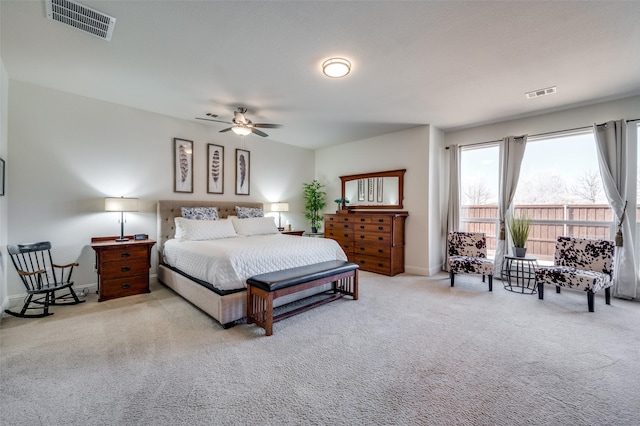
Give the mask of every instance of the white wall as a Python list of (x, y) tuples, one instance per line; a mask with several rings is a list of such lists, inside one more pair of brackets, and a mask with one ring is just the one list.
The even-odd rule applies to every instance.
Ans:
[(610, 120), (629, 119), (640, 119), (640, 95), (628, 98), (548, 113), (536, 116), (465, 129), (446, 133), (445, 138), (446, 145), (457, 144), (462, 145), (466, 144), (498, 140), (510, 135), (520, 135), (524, 134), (533, 135), (570, 129), (591, 126), (595, 123), (602, 123)]
[(370, 172), (400, 169), (406, 168), (404, 194), (404, 209), (410, 213), (406, 223), (405, 272), (430, 276), (432, 268), (431, 262), (440, 263), (438, 252), (440, 246), (434, 248), (430, 240), (430, 223), (439, 206), (430, 205), (433, 196), (437, 198), (439, 193), (438, 187), (431, 193), (430, 188), (437, 183), (429, 182), (438, 175), (437, 165), (430, 164), (430, 155), (431, 149), (435, 153), (443, 148), (430, 143), (430, 136), (441, 134), (428, 126), (423, 126), (346, 144), (317, 150), (316, 155), (317, 180), (327, 185), (328, 203), (324, 213), (334, 212), (338, 206), (331, 201), (341, 197), (341, 185), (340, 176)]
[[(6, 250), (8, 226), (8, 202), (9, 196), (7, 191), (4, 192), (8, 194), (0, 197), (0, 312), (4, 312), (9, 302), (7, 288), (7, 276), (8, 270), (7, 263), (8, 259)], [(8, 160), (8, 129), (8, 74), (0, 57), (0, 156), (5, 162), (5, 167)]]
[[(315, 177), (314, 151), (275, 142), (252, 135), (246, 138), (246, 148), (251, 154), (250, 196), (235, 196), (235, 148), (242, 148), (241, 139), (230, 132), (219, 134), (220, 126), (177, 119), (10, 80), (8, 145), (12, 160), (8, 164), (7, 192), (10, 196), (7, 220), (9, 227), (7, 243), (15, 243), (50, 240), (54, 247), (54, 256), (58, 262), (77, 261), (81, 264), (73, 273), (76, 286), (95, 285), (97, 278), (93, 268), (94, 254), (90, 246), (91, 236), (119, 235), (119, 213), (104, 213), (104, 196), (125, 196), (140, 198), (140, 212), (127, 214), (125, 233), (146, 233), (156, 239), (156, 200), (171, 199), (274, 202), (280, 200), (290, 202), (290, 212), (283, 214), (283, 221), (290, 220), (295, 229), (308, 229), (303, 213), (302, 183)], [(173, 193), (173, 137), (194, 140), (194, 189), (192, 193)], [(208, 194), (206, 186), (206, 156), (207, 142), (225, 146), (224, 195)], [(8, 293), (12, 300), (24, 292), (22, 286), (11, 269), (8, 274)], [(154, 249), (152, 274), (157, 263)], [(0, 209), (0, 224), (3, 217)]]

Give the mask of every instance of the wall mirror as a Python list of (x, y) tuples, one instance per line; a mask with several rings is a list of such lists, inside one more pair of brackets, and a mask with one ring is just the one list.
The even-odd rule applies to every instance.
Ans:
[(342, 199), (348, 199), (349, 203), (343, 206), (343, 208), (352, 209), (403, 209), (403, 179), (406, 169), (397, 170), (359, 174), (344, 176), (340, 176), (342, 187)]

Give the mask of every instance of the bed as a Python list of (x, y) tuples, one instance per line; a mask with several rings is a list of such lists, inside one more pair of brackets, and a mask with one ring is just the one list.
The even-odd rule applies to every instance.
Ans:
[[(246, 278), (259, 274), (329, 260), (347, 260), (344, 250), (333, 240), (312, 238), (279, 234), (244, 236), (211, 240), (188, 241), (174, 238), (176, 233), (175, 218), (182, 216), (181, 207), (217, 207), (220, 220), (236, 214), (235, 207), (262, 208), (262, 203), (162, 200), (157, 204), (158, 245), (159, 255), (158, 277), (159, 281), (215, 319), (227, 329), (238, 320), (246, 317)], [(277, 299), (278, 306), (331, 289), (331, 283), (324, 286)], [(211, 258), (210, 253), (215, 253), (221, 257)], [(252, 223), (250, 218), (245, 224)]]

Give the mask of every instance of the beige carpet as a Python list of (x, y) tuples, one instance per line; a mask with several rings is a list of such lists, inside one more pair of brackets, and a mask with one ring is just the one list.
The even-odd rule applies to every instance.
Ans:
[(265, 337), (262, 328), (242, 324), (227, 330), (161, 285), (152, 285), (152, 293), (99, 303), (93, 293), (83, 305), (54, 308), (55, 315), (42, 319), (4, 318), (0, 325), (0, 424), (6, 425), (504, 425), (640, 425), (640, 303), (615, 299), (606, 307), (603, 296), (596, 296), (595, 313), (588, 313), (585, 293), (566, 291), (559, 295), (549, 287), (542, 302), (534, 295), (515, 294), (504, 290), (498, 280), (491, 294), (476, 276), (460, 276), (454, 289), (444, 274), (431, 279), (406, 275), (389, 278), (362, 272), (359, 302), (345, 298), (275, 324), (272, 337)]

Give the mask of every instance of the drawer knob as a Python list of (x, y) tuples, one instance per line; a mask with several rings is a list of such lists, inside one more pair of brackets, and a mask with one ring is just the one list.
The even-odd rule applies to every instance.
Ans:
[(378, 230), (382, 231), (384, 229), (381, 225), (379, 228), (378, 226)]
[(383, 267), (385, 265), (381, 263), (378, 264), (379, 267)]
[(130, 253), (126, 252), (123, 252), (121, 255), (121, 257), (130, 257)]
[(383, 253), (383, 250), (382, 249), (378, 249), (378, 250), (379, 253)]
[(385, 238), (381, 237), (378, 237), (379, 240), (383, 240)]
[(123, 283), (122, 286), (123, 289), (129, 289), (131, 287), (130, 283)]
[(121, 268), (122, 272), (126, 272), (130, 270), (132, 268), (128, 266), (126, 266)]

